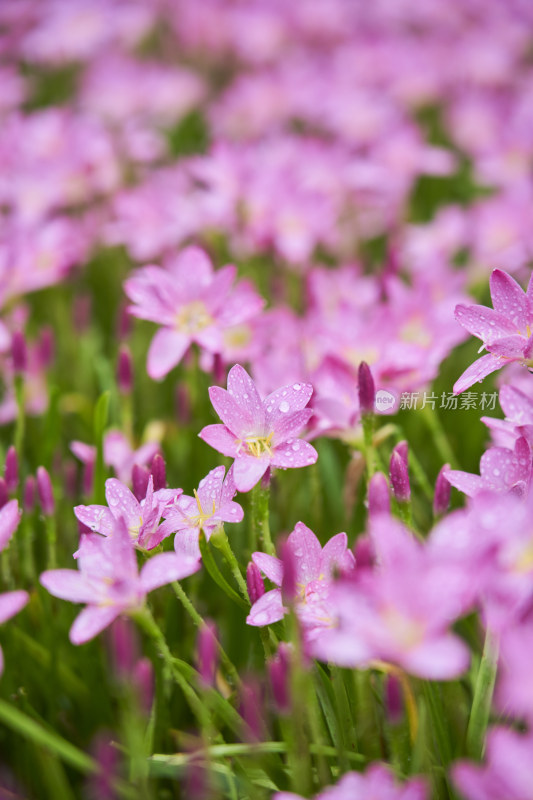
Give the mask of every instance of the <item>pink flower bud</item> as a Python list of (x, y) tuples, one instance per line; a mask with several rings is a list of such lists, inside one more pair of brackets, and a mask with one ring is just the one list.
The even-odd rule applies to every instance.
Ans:
[(110, 651), (114, 672), (119, 681), (130, 681), (135, 664), (138, 658), (138, 643), (136, 631), (131, 621), (120, 616), (112, 625), (108, 633), (108, 637), (110, 645)]
[(389, 486), (385, 475), (380, 472), (376, 472), (372, 477), (369, 483), (368, 490), (368, 512), (370, 517), (383, 513), (390, 514), (390, 497)]
[(35, 487), (36, 489), (35, 478), (31, 475), (26, 478), (24, 487), (23, 504), (24, 510), (28, 512), (33, 511), (35, 504)]
[(119, 352), (117, 371), (117, 380), (120, 393), (124, 395), (128, 395), (131, 393), (133, 385), (133, 376), (132, 359), (130, 351), (126, 345), (122, 345)]
[(222, 384), (225, 379), (225, 367), (220, 354), (215, 354), (213, 361), (213, 378), (216, 384)]
[(393, 451), (398, 453), (402, 458), (404, 462), (406, 467), (408, 468), (408, 443), (405, 439), (396, 445), (393, 449)]
[(120, 342), (127, 338), (130, 332), (132, 327), (131, 322), (131, 317), (128, 311), (126, 304), (123, 304), (119, 310), (118, 315), (117, 336)]
[(191, 417), (191, 400), (189, 387), (184, 383), (179, 383), (176, 389), (176, 415), (179, 423), (185, 427), (190, 423)]
[(40, 504), (43, 512), (46, 516), (52, 516), (54, 513), (55, 507), (52, 484), (48, 471), (44, 467), (40, 466), (37, 470), (37, 487)]
[(360, 409), (363, 414), (374, 413), (375, 395), (375, 385), (371, 371), (367, 363), (363, 361), (360, 365), (358, 371), (358, 388)]
[(133, 492), (138, 502), (141, 502), (146, 496), (150, 474), (149, 470), (135, 463), (132, 470), (132, 482)]
[(83, 486), (83, 491), (86, 496), (90, 496), (92, 492), (93, 488), (94, 478), (94, 469), (95, 465), (94, 460), (90, 460), (84, 465), (82, 482)]
[(445, 513), (448, 509), (451, 496), (451, 485), (443, 473), (451, 468), (449, 464), (445, 464), (440, 471), (437, 477), (435, 487), (435, 491), (433, 503), (434, 516), (439, 516)]
[(373, 543), (371, 539), (368, 535), (362, 535), (357, 538), (353, 547), (356, 564), (356, 571), (358, 572), (365, 569), (372, 569), (375, 563), (375, 551)]
[(88, 800), (116, 800), (118, 796), (115, 790), (114, 785), (119, 773), (120, 759), (119, 751), (113, 745), (110, 737), (100, 734), (92, 747), (93, 756), (97, 762), (99, 767), (98, 771), (88, 779), (86, 788)]
[(154, 695), (154, 672), (152, 662), (147, 658), (141, 658), (135, 663), (132, 673), (132, 681), (138, 692), (141, 711), (148, 717), (153, 703)]
[(287, 714), (290, 710), (291, 706), (290, 697), (289, 672), (290, 659), (289, 656), (289, 649), (286, 643), (281, 643), (276, 654), (267, 664), (272, 692), (277, 709), (282, 714)]
[(203, 682), (206, 686), (214, 686), (217, 663), (217, 648), (216, 625), (211, 621), (206, 621), (206, 624), (200, 628), (197, 639), (197, 668)]
[(151, 473), (153, 477), (154, 491), (157, 491), (166, 487), (166, 472), (165, 461), (160, 453), (156, 453), (153, 459), (151, 467)]
[(405, 503), (409, 501), (411, 495), (409, 477), (406, 461), (398, 451), (394, 449), (391, 456), (390, 463), (390, 478), (394, 496), (399, 503)]
[(386, 712), (388, 720), (391, 724), (398, 724), (401, 720), (403, 711), (403, 707), (401, 683), (396, 675), (392, 674), (387, 674), (385, 682), (385, 695), (384, 699)]
[(6, 481), (2, 478), (0, 478), (0, 509), (4, 507), (7, 503), (9, 499), (8, 489), (7, 488)]
[(243, 738), (248, 741), (261, 741), (263, 730), (263, 720), (264, 716), (262, 699), (259, 685), (255, 679), (248, 679), (242, 686), (241, 690), (239, 711), (246, 725), (246, 729)]
[(262, 596), (265, 594), (265, 587), (259, 568), (252, 562), (250, 562), (247, 567), (246, 576), (247, 588), (250, 601), (252, 605)]
[(5, 463), (5, 480), (8, 493), (11, 493), (17, 490), (19, 478), (18, 473), (18, 457), (14, 446), (10, 446), (7, 453)]
[(53, 361), (55, 350), (55, 340), (53, 330), (49, 327), (45, 327), (41, 332), (39, 346), (39, 360), (42, 367), (48, 367)]
[(13, 367), (16, 374), (22, 374), (26, 372), (27, 366), (27, 347), (24, 334), (20, 331), (15, 331), (12, 338), (12, 349)]

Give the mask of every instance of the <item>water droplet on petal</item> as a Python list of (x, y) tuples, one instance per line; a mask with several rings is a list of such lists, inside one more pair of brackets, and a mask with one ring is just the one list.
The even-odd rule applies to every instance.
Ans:
[(297, 383), (293, 385), (293, 390), (295, 391), (299, 391), (301, 389), (301, 385)]
[(290, 406), (288, 402), (284, 400), (279, 405), (279, 411), (285, 413), (289, 411)]

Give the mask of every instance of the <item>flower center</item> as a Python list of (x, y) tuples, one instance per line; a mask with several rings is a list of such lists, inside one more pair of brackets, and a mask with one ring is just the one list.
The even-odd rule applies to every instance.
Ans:
[(212, 504), (212, 512), (207, 512), (203, 510), (199, 497), (196, 490), (193, 490), (198, 510), (198, 515), (188, 518), (191, 525), (191, 527), (195, 527), (202, 528), (206, 521), (212, 518), (215, 513), (216, 509), (215, 499)]
[(211, 325), (213, 321), (205, 305), (202, 301), (193, 301), (182, 308), (177, 315), (176, 320), (176, 326), (179, 331), (190, 335), (198, 332)]
[(259, 458), (266, 454), (273, 456), (271, 444), (274, 433), (272, 432), (267, 436), (260, 437), (254, 436), (249, 436), (239, 442), (238, 453), (244, 445), (246, 447), (249, 455)]

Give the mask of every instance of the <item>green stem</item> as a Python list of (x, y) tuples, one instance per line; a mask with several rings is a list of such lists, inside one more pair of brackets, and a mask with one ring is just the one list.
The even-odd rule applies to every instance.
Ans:
[(259, 543), (262, 550), (271, 555), (275, 555), (275, 549), (271, 537), (269, 515), (270, 485), (264, 488), (259, 482), (254, 488), (252, 494), (252, 527), (254, 534), (254, 545), (252, 549), (256, 550)]
[(246, 582), (243, 576), (237, 560), (230, 546), (228, 538), (222, 525), (211, 536), (210, 541), (222, 554), (231, 571), (234, 578), (245, 601), (249, 604), (249, 599)]
[(209, 544), (206, 540), (204, 533), (200, 532), (199, 545), (203, 563), (211, 577), (224, 592), (231, 599), (242, 608), (248, 611), (249, 607), (249, 602), (245, 602), (241, 596), (232, 588), (221, 573), (213, 557)]
[(48, 569), (55, 569), (57, 561), (56, 557), (57, 541), (57, 530), (54, 516), (46, 516), (45, 521), (48, 549)]
[(499, 646), (499, 639), (493, 632), (487, 629), (483, 652), (477, 675), (471, 712), (467, 730), (466, 740), (467, 754), (473, 758), (481, 758), (483, 753), (493, 694), (496, 677)]
[(14, 443), (21, 467), (23, 466), (24, 458), (25, 415), (25, 385), (23, 375), (15, 375), (14, 381), (17, 410), (16, 426), (15, 428)]
[(375, 415), (371, 413), (369, 414), (363, 414), (361, 419), (363, 431), (365, 456), (367, 475), (367, 479), (369, 482), (376, 469), (376, 455), (373, 441), (375, 425)]
[(443, 463), (449, 463), (452, 468), (457, 468), (458, 464), (457, 460), (449, 442), (447, 435), (444, 429), (438, 412), (429, 406), (427, 406), (421, 409), (422, 417), (431, 435), (437, 450)]

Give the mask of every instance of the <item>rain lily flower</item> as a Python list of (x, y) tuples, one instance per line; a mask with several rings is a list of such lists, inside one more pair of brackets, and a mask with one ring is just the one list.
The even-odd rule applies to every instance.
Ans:
[[(381, 764), (373, 764), (363, 773), (350, 772), (345, 774), (334, 787), (329, 787), (315, 796), (315, 800), (370, 800), (422, 800), (427, 799), (427, 788), (423, 779), (417, 778), (411, 779), (403, 784), (399, 784), (391, 771)], [(273, 795), (273, 800), (303, 800), (302, 796), (289, 792), (278, 792)]]
[(447, 481), (458, 490), (471, 497), (482, 491), (509, 492), (519, 495), (526, 494), (529, 490), (532, 468), (532, 457), (530, 445), (523, 436), (517, 439), (513, 450), (502, 447), (489, 448), (483, 455), (480, 462), (480, 476), (458, 470), (446, 469), (443, 474)]
[(202, 439), (224, 455), (234, 457), (233, 475), (237, 491), (248, 492), (262, 477), (270, 466), (282, 468), (307, 466), (316, 462), (318, 455), (315, 449), (307, 442), (296, 438), (308, 422), (313, 410), (305, 408), (312, 394), (312, 387), (308, 384), (296, 383), (282, 387), (261, 400), (254, 382), (240, 365), (236, 365), (229, 371), (227, 391), (214, 385), (209, 391), (211, 401), (223, 423), (206, 426), (199, 434)]
[(309, 636), (317, 629), (329, 623), (330, 616), (327, 612), (328, 597), (335, 571), (348, 572), (353, 570), (355, 563), (354, 555), (347, 548), (347, 537), (345, 533), (340, 533), (334, 536), (322, 547), (316, 535), (300, 521), (286, 540), (283, 560), (261, 552), (252, 553), (252, 561), (276, 587), (262, 595), (253, 605), (247, 618), (247, 624), (261, 627), (282, 619), (287, 612), (282, 594), (282, 589), (284, 582), (284, 562), (289, 555), (294, 574), (290, 582), (295, 584), (295, 595), (290, 598), (294, 603), (296, 611)]
[(505, 385), (500, 387), (499, 398), (499, 403), (505, 414), (505, 419), (482, 417), (481, 420), (489, 427), (497, 444), (504, 444), (511, 448), (519, 436), (524, 436), (533, 447), (533, 398), (514, 385)]
[(82, 644), (95, 637), (119, 616), (137, 610), (143, 605), (147, 593), (170, 582), (182, 579), (196, 572), (201, 567), (198, 559), (172, 553), (161, 553), (149, 559), (139, 573), (134, 546), (123, 518), (116, 521), (112, 535), (105, 537), (94, 534), (84, 534), (77, 554), (79, 570), (59, 569), (46, 571), (40, 575), (40, 582), (54, 596), (74, 602), (87, 604), (73, 623), (69, 636), (72, 644)]
[(456, 320), (473, 335), (481, 339), (488, 354), (475, 361), (463, 374), (454, 385), (454, 393), (459, 394), (478, 382), (482, 381), (486, 376), (511, 362), (518, 362), (528, 367), (533, 366), (533, 340), (532, 336), (533, 318), (533, 279), (530, 279), (527, 292), (524, 292), (517, 282), (505, 272), (495, 269), (490, 277), (490, 287), (493, 309), (478, 305), (466, 306), (461, 304), (456, 307), (455, 314)]
[(145, 498), (139, 502), (129, 488), (116, 479), (111, 478), (106, 481), (105, 490), (108, 506), (92, 505), (75, 507), (74, 512), (78, 520), (88, 527), (91, 531), (107, 536), (113, 535), (117, 520), (122, 518), (132, 540), (138, 548), (150, 550), (156, 547), (169, 533), (160, 523), (166, 508), (170, 506), (182, 493), (181, 489), (172, 490), (162, 489), (154, 492), (152, 476), (150, 474)]
[[(104, 463), (115, 471), (118, 479), (124, 483), (130, 483), (132, 476), (133, 465), (143, 466), (151, 463), (160, 446), (158, 442), (153, 441), (147, 442), (135, 450), (122, 432), (117, 430), (111, 430), (104, 435)], [(96, 447), (79, 441), (73, 441), (70, 446), (71, 450), (76, 457), (85, 464), (90, 471), (93, 467), (96, 457)]]
[(179, 363), (193, 341), (212, 354), (221, 353), (224, 348), (223, 331), (255, 316), (262, 309), (263, 301), (255, 292), (250, 292), (248, 283), (243, 282), (231, 289), (236, 276), (236, 268), (231, 264), (215, 272), (207, 254), (199, 248), (191, 246), (183, 250), (167, 269), (154, 266), (144, 267), (125, 282), (125, 290), (133, 304), (129, 309), (132, 314), (140, 318), (150, 320), (165, 326), (156, 333), (149, 350), (147, 367), (148, 373), (154, 380), (160, 380)]
[(529, 800), (533, 797), (531, 778), (531, 761), (533, 757), (533, 734), (523, 735), (515, 731), (501, 727), (497, 727), (490, 730), (487, 741), (485, 760), (485, 764), (481, 765), (464, 761), (454, 765), (452, 769), (453, 780), (463, 796), (469, 800)]
[(164, 512), (165, 520), (160, 529), (165, 535), (176, 532), (175, 545), (176, 551), (193, 553), (200, 557), (198, 542), (200, 531), (203, 531), (208, 540), (213, 532), (225, 522), (241, 522), (244, 515), (243, 508), (232, 500), (236, 493), (232, 467), (225, 476), (225, 466), (219, 466), (209, 472), (199, 483), (198, 490), (194, 490), (194, 497), (179, 494)]

